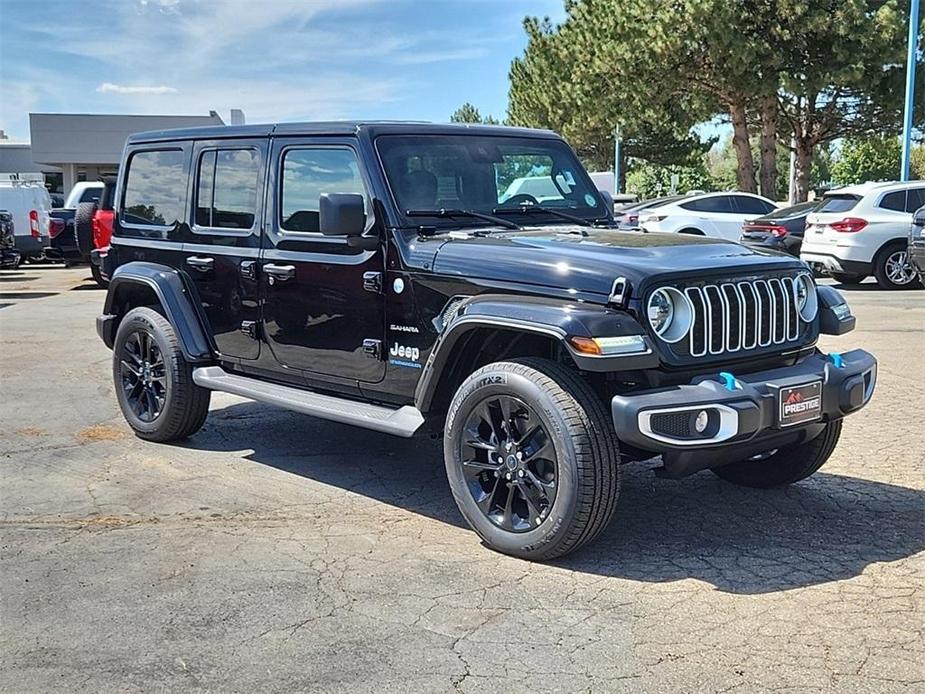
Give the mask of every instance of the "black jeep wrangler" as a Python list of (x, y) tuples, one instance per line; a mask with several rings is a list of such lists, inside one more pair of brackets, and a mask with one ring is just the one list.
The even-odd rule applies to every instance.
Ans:
[(850, 332), (856, 322), (838, 291), (817, 285), (800, 260), (709, 238), (615, 231), (608, 196), (597, 191), (571, 149), (553, 132), (485, 126), (339, 122), (178, 130), (137, 134), (127, 141), (116, 192), (114, 234), (105, 270), (112, 279), (97, 331), (114, 353), (113, 375), (120, 408), (138, 437), (167, 442), (194, 434), (207, 417), (211, 390), (220, 390), (328, 419), (405, 437), (442, 433), (447, 475), (462, 515), (490, 547), (539, 561), (560, 556), (595, 538), (615, 512), (622, 463), (662, 456), (662, 475), (678, 477), (709, 468), (726, 481), (756, 487), (787, 485), (811, 475), (828, 459), (838, 441), (844, 416), (866, 405), (876, 384), (876, 359), (863, 350), (823, 354), (816, 347), (818, 335)]

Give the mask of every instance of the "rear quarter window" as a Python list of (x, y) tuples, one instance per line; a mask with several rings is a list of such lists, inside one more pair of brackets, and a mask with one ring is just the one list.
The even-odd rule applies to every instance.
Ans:
[(184, 152), (180, 149), (166, 149), (162, 150), (140, 151), (133, 153), (129, 160), (121, 217), (121, 225), (159, 227), (174, 226), (182, 217), (187, 181)]
[(888, 192), (882, 197), (878, 205), (882, 209), (901, 212), (906, 212), (906, 190)]

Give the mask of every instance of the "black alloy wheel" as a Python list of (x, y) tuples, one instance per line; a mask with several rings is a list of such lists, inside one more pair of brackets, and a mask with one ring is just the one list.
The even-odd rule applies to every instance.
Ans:
[(492, 395), (473, 409), (465, 424), (461, 468), (474, 502), (489, 521), (503, 530), (518, 533), (536, 528), (546, 520), (556, 497), (558, 461), (553, 443), (543, 423), (531, 407), (517, 397), (505, 395)]
[(153, 336), (144, 329), (137, 329), (129, 335), (123, 344), (119, 370), (121, 385), (129, 406), (134, 414), (143, 422), (150, 423), (156, 420), (163, 410), (167, 396), (168, 382), (164, 358)]

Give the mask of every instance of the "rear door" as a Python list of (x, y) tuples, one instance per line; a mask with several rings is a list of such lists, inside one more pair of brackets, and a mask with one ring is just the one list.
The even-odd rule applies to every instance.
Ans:
[(346, 238), (321, 235), (319, 224), (319, 197), (325, 193), (359, 193), (366, 199), (367, 230), (374, 225), (368, 179), (353, 138), (318, 137), (314, 138), (273, 138), (271, 152), (271, 169), (266, 234), (261, 261), (261, 282), (265, 300), (263, 308), (263, 331), (277, 361), (286, 368), (300, 371), (310, 379), (318, 375), (343, 382), (378, 382), (385, 374), (382, 341), (385, 333), (383, 295), (380, 289), (384, 271), (383, 249), (365, 250), (349, 247)]
[(259, 356), (258, 324), (259, 318), (257, 271), (268, 144), (266, 138), (198, 141), (193, 145), (189, 197), (191, 202), (189, 230), (183, 244), (183, 268), (194, 284), (218, 350), (222, 357), (251, 360)]
[(113, 268), (128, 262), (140, 261), (164, 264), (172, 268), (182, 268), (182, 241), (187, 229), (186, 215), (189, 165), (191, 143), (186, 142), (138, 144), (127, 153), (125, 171), (119, 180), (118, 202), (110, 253), (114, 256), (109, 265)]

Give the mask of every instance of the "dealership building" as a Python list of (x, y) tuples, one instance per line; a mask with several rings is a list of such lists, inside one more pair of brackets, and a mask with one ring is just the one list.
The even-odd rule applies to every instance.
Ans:
[[(104, 175), (116, 173), (126, 139), (131, 134), (144, 131), (204, 126), (224, 125), (225, 121), (214, 110), (207, 115), (199, 116), (169, 115), (143, 115), (36, 113), (30, 113), (30, 143), (12, 143), (0, 139), (0, 173), (43, 173), (49, 190), (66, 194), (77, 181), (93, 181)], [(231, 124), (244, 124), (244, 115), (242, 111), (233, 108), (230, 119)]]

